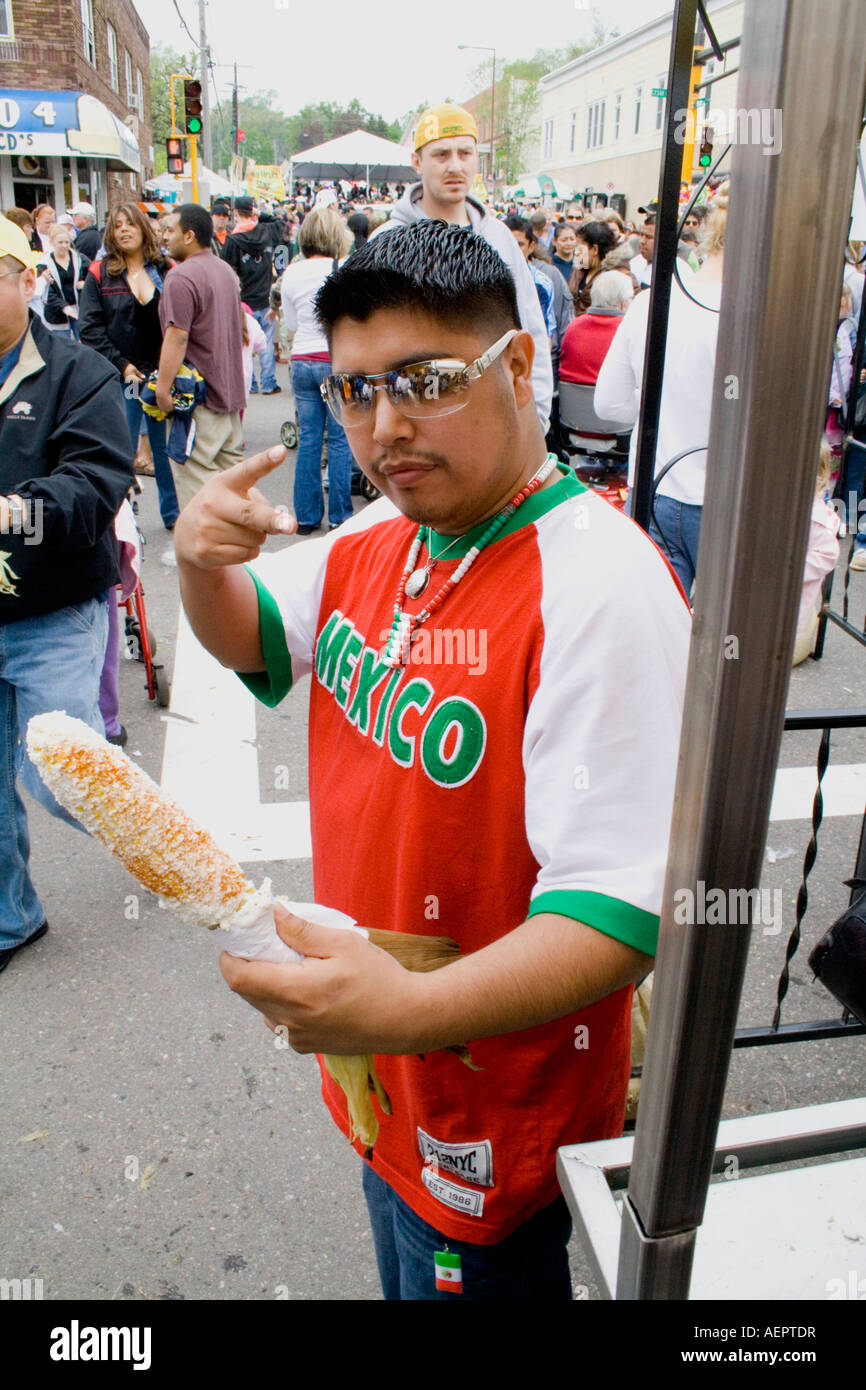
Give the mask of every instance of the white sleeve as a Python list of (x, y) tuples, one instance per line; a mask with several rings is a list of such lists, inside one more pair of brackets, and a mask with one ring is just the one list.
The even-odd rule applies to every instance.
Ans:
[(365, 530), (381, 521), (400, 515), (389, 499), (379, 498), (323, 539), (294, 543), (279, 551), (262, 555), (245, 567), (255, 581), (258, 598), (260, 631), (266, 669), (263, 673), (239, 674), (241, 680), (261, 702), (271, 707), (278, 704), (298, 680), (313, 670), (317, 634), (317, 625), (329, 556), (333, 547), (346, 535)]
[(649, 294), (637, 296), (628, 309), (612, 340), (599, 372), (594, 395), (594, 409), (601, 418), (626, 425), (634, 425), (639, 413), (643, 357), (646, 338)]
[(690, 614), (664, 562), (648, 538), (604, 502), (584, 494), (558, 511), (559, 542), (541, 546), (544, 644), (538, 686), (527, 712), (524, 740), (526, 833), (540, 870), (532, 893), (530, 916), (546, 911), (577, 919), (648, 954), (654, 954), (667, 858), (690, 631)]
[(297, 330), (298, 322), (296, 310), (290, 287), (289, 273), (291, 266), (284, 272), (281, 282), (281, 298), (286, 330), (293, 333)]

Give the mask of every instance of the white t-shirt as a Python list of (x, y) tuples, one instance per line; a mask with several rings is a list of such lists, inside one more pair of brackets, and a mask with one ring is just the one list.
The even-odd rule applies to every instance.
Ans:
[[(691, 275), (687, 281), (689, 293), (702, 302), (698, 305), (681, 289), (676, 277), (672, 283), (663, 386), (659, 419), (655, 474), (684, 449), (705, 446), (681, 459), (659, 484), (658, 493), (691, 505), (702, 505), (703, 501), (716, 349), (722, 282), (696, 282)], [(649, 292), (642, 292), (632, 301), (616, 333), (601, 368), (594, 396), (595, 411), (602, 417), (629, 427), (638, 420), (650, 297)], [(633, 431), (630, 450), (629, 485), (633, 484), (638, 434)]]
[(287, 329), (294, 334), (291, 350), (291, 357), (307, 356), (315, 353), (329, 353), (327, 339), (315, 316), (314, 301), (320, 287), (332, 272), (333, 262), (331, 257), (315, 257), (294, 260), (284, 272), (281, 283), (282, 306)]

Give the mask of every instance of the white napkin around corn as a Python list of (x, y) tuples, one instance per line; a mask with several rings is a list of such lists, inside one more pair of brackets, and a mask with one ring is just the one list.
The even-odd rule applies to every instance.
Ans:
[(304, 960), (304, 956), (286, 944), (278, 935), (274, 917), (274, 902), (278, 901), (295, 916), (324, 927), (352, 930), (368, 938), (368, 932), (357, 924), (352, 917), (338, 910), (314, 903), (294, 902), (282, 897), (274, 898), (271, 893), (271, 881), (266, 879), (259, 890), (251, 894), (249, 899), (226, 923), (221, 923), (218, 941), (221, 949), (240, 957), (277, 963), (297, 963)]

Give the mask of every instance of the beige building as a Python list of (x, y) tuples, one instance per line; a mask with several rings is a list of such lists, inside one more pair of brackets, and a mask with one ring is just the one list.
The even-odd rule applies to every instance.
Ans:
[[(653, 93), (666, 89), (673, 20), (672, 12), (569, 63), (541, 78), (541, 170), (571, 185), (578, 194), (590, 189), (596, 194), (625, 196), (625, 216), (636, 217), (638, 206), (658, 195), (666, 98)], [(737, 76), (723, 77), (709, 88), (709, 116), (716, 133), (715, 150), (718, 154), (722, 132), (736, 125)], [(720, 44), (742, 33), (744, 0), (709, 0), (707, 12)], [(707, 78), (739, 67), (739, 48), (728, 53), (724, 64), (712, 59), (702, 68)], [(775, 137), (771, 120), (765, 119), (766, 144)], [(703, 118), (698, 114), (698, 142)], [(760, 113), (757, 129), (761, 138)]]

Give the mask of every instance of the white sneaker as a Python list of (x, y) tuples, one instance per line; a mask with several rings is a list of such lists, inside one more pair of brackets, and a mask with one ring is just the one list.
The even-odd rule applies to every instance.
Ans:
[(856, 547), (850, 562), (850, 569), (856, 571), (866, 571), (866, 545), (861, 545)]

